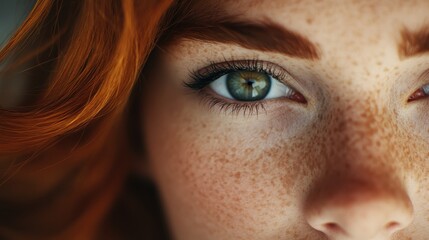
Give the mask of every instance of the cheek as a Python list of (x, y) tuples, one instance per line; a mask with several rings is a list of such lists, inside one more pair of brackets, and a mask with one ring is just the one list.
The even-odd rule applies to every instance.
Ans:
[[(248, 237), (257, 232), (263, 235), (262, 229), (267, 229), (266, 234), (270, 235), (270, 229), (284, 229), (300, 220), (298, 211), (301, 198), (300, 189), (310, 173), (308, 162), (311, 154), (305, 154), (308, 140), (292, 137), (293, 133), (286, 130), (282, 124), (272, 124), (270, 119), (259, 118), (259, 120), (241, 117), (230, 117), (221, 113), (209, 111), (197, 101), (195, 103), (179, 97), (173, 102), (168, 103), (158, 97), (153, 97), (150, 105), (145, 106), (144, 117), (144, 134), (153, 175), (161, 193), (172, 225), (178, 231), (197, 226), (208, 231), (234, 232), (234, 236)], [(173, 91), (160, 94), (174, 96)]]
[[(153, 141), (149, 144), (151, 162), (156, 180), (168, 203), (172, 204), (172, 209), (178, 207), (186, 209), (187, 214), (194, 214), (204, 218), (203, 222), (223, 225), (223, 229), (229, 229), (241, 225), (249, 232), (254, 225), (262, 219), (270, 217), (270, 211), (274, 212), (278, 209), (286, 210), (294, 202), (290, 196), (297, 182), (300, 169), (292, 167), (294, 157), (292, 153), (268, 146), (261, 138), (263, 134), (250, 131), (231, 131), (226, 127), (215, 127), (207, 123), (206, 127), (194, 122), (182, 123), (180, 128), (168, 130), (168, 126), (161, 126), (155, 134), (165, 135), (165, 138), (148, 135), (149, 139), (159, 138), (157, 142)], [(163, 145), (170, 146), (168, 149), (162, 148)]]

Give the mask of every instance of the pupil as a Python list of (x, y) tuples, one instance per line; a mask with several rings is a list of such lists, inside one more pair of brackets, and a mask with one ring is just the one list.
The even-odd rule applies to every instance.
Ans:
[(249, 79), (251, 80), (246, 80), (248, 86), (252, 86), (254, 84), (254, 80)]

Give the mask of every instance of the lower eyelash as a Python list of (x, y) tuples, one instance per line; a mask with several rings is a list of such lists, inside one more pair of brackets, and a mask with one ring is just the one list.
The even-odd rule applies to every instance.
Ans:
[(203, 91), (199, 91), (199, 94), (201, 94), (201, 103), (208, 105), (209, 109), (213, 109), (216, 108), (222, 112), (233, 115), (237, 116), (241, 113), (244, 116), (248, 116), (259, 115), (260, 111), (263, 111), (266, 115), (266, 111), (264, 103), (260, 101), (248, 102), (235, 102), (237, 103), (228, 102), (223, 99), (218, 98), (211, 95), (212, 94), (204, 93)]

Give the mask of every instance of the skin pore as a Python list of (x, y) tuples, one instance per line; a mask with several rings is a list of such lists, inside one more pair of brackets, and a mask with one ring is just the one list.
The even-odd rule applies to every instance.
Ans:
[[(174, 239), (257, 239), (408, 240), (425, 240), (429, 234), (429, 206), (429, 160), (429, 119), (426, 113), (429, 107), (429, 98), (423, 97), (408, 102), (409, 97), (429, 82), (429, 54), (411, 47), (406, 51), (400, 49), (408, 43), (403, 31), (417, 32), (429, 25), (429, 2), (424, 0), (408, 1), (395, 0), (369, 1), (299, 0), (241, 1), (216, 1), (217, 6), (223, 10), (225, 15), (233, 15), (241, 22), (270, 21), (308, 40), (317, 50), (317, 57), (310, 58), (273, 50), (254, 49), (236, 42), (183, 38), (161, 48), (156, 65), (146, 77), (142, 101), (143, 132), (148, 166), (144, 167), (159, 189)], [(244, 60), (258, 61), (281, 73), (280, 82), (300, 93), (306, 100), (306, 104), (284, 96), (259, 101), (264, 107), (240, 108), (233, 104), (248, 104), (223, 97), (208, 85), (199, 92), (184, 86), (192, 80), (192, 74), (213, 64)]]

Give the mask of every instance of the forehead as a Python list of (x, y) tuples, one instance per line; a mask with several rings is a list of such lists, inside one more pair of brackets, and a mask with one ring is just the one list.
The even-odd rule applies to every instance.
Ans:
[[(315, 19), (330, 18), (334, 15), (337, 16), (343, 15), (349, 17), (350, 19), (364, 15), (368, 16), (371, 15), (375, 18), (383, 18), (388, 15), (407, 14), (409, 19), (414, 15), (410, 15), (410, 10), (414, 13), (420, 12), (427, 16), (427, 10), (429, 6), (429, 1), (423, 0), (381, 0), (377, 1), (369, 0), (286, 0), (222, 0), (215, 3), (230, 8), (223, 8), (233, 14), (246, 12), (253, 15), (265, 14), (270, 17), (273, 14), (277, 15), (279, 14), (288, 19), (287, 15), (297, 16), (299, 15), (310, 16)], [(270, 10), (270, 12), (265, 11)]]
[(366, 0), (345, 0), (341, 1), (333, 0), (224, 0), (222, 1), (215, 1), (203, 6), (205, 13), (211, 9), (221, 9), (221, 13), (230, 16), (235, 16), (243, 21), (250, 20), (269, 21), (283, 26), (306, 37), (330, 54), (339, 48), (359, 51), (364, 55), (360, 48), (364, 47), (373, 56), (375, 51), (371, 47), (381, 48), (376, 44), (383, 46), (383, 50), (388, 48), (397, 49), (403, 39), (401, 34), (404, 30), (411, 31), (417, 31), (429, 27), (429, 0), (412, 0), (408, 1), (398, 0), (382, 0), (378, 1)]
[(252, 19), (270, 19), (296, 31), (306, 33), (310, 36), (318, 37), (322, 30), (327, 36), (331, 32), (340, 33), (345, 36), (350, 35), (358, 38), (363, 32), (374, 33), (379, 33), (381, 28), (385, 32), (392, 34), (398, 33), (398, 29), (402, 27), (406, 27), (411, 29), (418, 28), (429, 21), (429, 1), (425, 0), (412, 0), (408, 1), (398, 0), (382, 0), (378, 1), (366, 0), (264, 0), (241, 0), (235, 1), (227, 0), (219, 3), (223, 9), (230, 14)]

